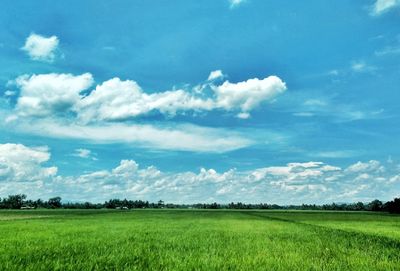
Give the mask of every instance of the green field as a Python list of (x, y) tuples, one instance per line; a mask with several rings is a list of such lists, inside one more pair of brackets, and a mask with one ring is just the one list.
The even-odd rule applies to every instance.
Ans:
[(0, 270), (386, 270), (400, 270), (400, 216), (386, 214), (355, 212), (242, 211), (217, 210), (213, 211), (191, 210), (135, 210), (131, 211), (83, 210), (31, 210), (29, 211), (0, 211)]

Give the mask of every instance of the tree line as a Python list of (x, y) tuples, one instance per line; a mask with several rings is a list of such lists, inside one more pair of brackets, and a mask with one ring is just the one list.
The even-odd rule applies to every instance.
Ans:
[(183, 204), (164, 203), (164, 201), (152, 202), (139, 200), (117, 199), (111, 199), (103, 203), (79, 202), (63, 202), (61, 197), (56, 197), (50, 198), (46, 201), (41, 199), (33, 200), (27, 199), (26, 194), (10, 195), (4, 199), (0, 198), (0, 209), (34, 209), (39, 208), (56, 209), (60, 208), (69, 209), (123, 209), (154, 208), (152, 209), (161, 208), (206, 209), (263, 209), (298, 210), (321, 210), (344, 211), (370, 211), (381, 212), (400, 213), (400, 198), (396, 198), (391, 201), (383, 202), (379, 200), (374, 200), (368, 203), (359, 202), (353, 203), (335, 203), (319, 205), (313, 204), (291, 205), (281, 205), (264, 203), (254, 204), (250, 204), (239, 202), (232, 202), (228, 204), (211, 203)]

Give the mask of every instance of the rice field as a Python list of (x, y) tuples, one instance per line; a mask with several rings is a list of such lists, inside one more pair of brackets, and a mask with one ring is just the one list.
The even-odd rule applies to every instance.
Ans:
[(381, 213), (351, 212), (220, 210), (146, 210), (125, 211), (107, 210), (48, 210), (0, 211), (0, 270), (386, 270), (400, 270), (400, 216)]

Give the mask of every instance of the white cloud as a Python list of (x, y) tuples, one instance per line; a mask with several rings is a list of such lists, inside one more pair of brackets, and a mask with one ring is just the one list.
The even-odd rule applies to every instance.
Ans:
[(275, 76), (271, 76), (261, 80), (256, 78), (237, 83), (231, 83), (227, 80), (220, 86), (211, 85), (215, 93), (215, 98), (207, 98), (197, 97), (190, 93), (183, 90), (175, 90), (149, 94), (144, 93), (136, 82), (128, 80), (123, 82), (118, 78), (111, 79), (98, 86), (87, 96), (80, 100), (76, 107), (78, 114), (82, 120), (87, 121), (95, 119), (104, 120), (118, 120), (125, 119), (147, 114), (156, 110), (164, 114), (172, 116), (179, 111), (209, 111), (215, 109), (236, 110), (240, 109), (245, 114), (237, 115), (240, 117), (249, 117), (249, 111), (257, 107), (264, 101), (271, 100), (286, 90), (285, 83), (279, 78)]
[(80, 200), (101, 201), (111, 198), (122, 198), (141, 199), (155, 201), (162, 199), (168, 202), (183, 203), (206, 202), (214, 201), (223, 202), (239, 201), (246, 202), (263, 202), (283, 204), (322, 203), (337, 201), (343, 202), (368, 201), (378, 198), (387, 201), (400, 192), (400, 169), (397, 165), (392, 163), (384, 165), (378, 161), (360, 162), (351, 165), (344, 169), (336, 166), (314, 161), (302, 163), (298, 162), (290, 163), (284, 166), (272, 166), (243, 171), (232, 169), (222, 172), (212, 169), (201, 168), (199, 171), (167, 172), (159, 170), (155, 166), (143, 167), (133, 160), (123, 160), (114, 168), (91, 172), (76, 176), (64, 176), (56, 175), (57, 168), (53, 167), (49, 168), (43, 167), (43, 163), (48, 162), (50, 155), (47, 148), (29, 148), (25, 146), (16, 144), (2, 144), (0, 148), (0, 178), (3, 182), (0, 188), (0, 196), (19, 191), (33, 197), (48, 197), (58, 195), (67, 200)]
[(129, 160), (122, 160), (119, 166), (112, 170), (112, 173), (118, 176), (128, 177), (137, 172), (139, 166), (135, 161)]
[(355, 72), (361, 73), (362, 72), (372, 72), (376, 70), (377, 68), (373, 66), (367, 64), (366, 62), (362, 61), (353, 61), (351, 65), (351, 70)]
[(83, 140), (87, 140), (94, 143), (108, 144), (109, 143), (127, 143), (136, 145), (140, 147), (169, 150), (222, 153), (246, 147), (255, 143), (252, 140), (230, 130), (201, 127), (193, 125), (181, 125), (175, 124), (169, 127), (167, 126), (161, 127), (152, 125), (113, 123), (100, 125), (85, 125), (61, 123), (48, 120), (37, 120), (26, 121), (22, 120), (7, 124), (17, 131), (37, 135), (56, 138), (63, 138)]
[(244, 114), (259, 106), (263, 101), (270, 101), (280, 94), (281, 94), (287, 89), (285, 84), (278, 76), (270, 76), (260, 80), (261, 79), (256, 78), (241, 82), (235, 83), (230, 83), (229, 81), (225, 81), (222, 85), (213, 87), (216, 94), (216, 101), (217, 107), (226, 109), (227, 110), (231, 110), (239, 108)]
[(13, 129), (19, 132), (27, 133), (49, 137), (79, 139), (88, 140), (92, 142), (111, 143), (117, 142), (122, 143), (136, 144), (141, 147), (168, 150), (193, 151), (200, 152), (225, 152), (242, 148), (253, 145), (255, 141), (231, 130), (172, 123), (163, 126), (160, 122), (151, 125), (132, 123), (130, 119), (156, 111), (169, 116), (173, 116), (179, 112), (220, 110), (235, 111), (240, 111), (236, 116), (243, 119), (249, 118), (251, 110), (259, 106), (263, 101), (270, 101), (286, 90), (285, 83), (275, 76), (271, 76), (264, 79), (251, 79), (243, 82), (235, 83), (225, 82), (221, 85), (207, 84), (203, 86), (214, 92), (211, 97), (205, 97), (205, 94), (186, 91), (181, 89), (148, 94), (144, 92), (136, 82), (129, 80), (123, 81), (117, 78), (106, 81), (99, 85), (93, 90), (87, 90), (93, 83), (93, 76), (88, 73), (76, 76), (71, 74), (53, 74), (24, 75), (17, 78), (14, 83), (20, 90), (14, 110), (5, 115), (3, 125), (9, 129)]
[(214, 70), (216, 71), (212, 71), (209, 75), (208, 79), (206, 80), (211, 81), (218, 79), (225, 77), (224, 76), (221, 70)]
[(396, 7), (399, 7), (400, 5), (400, 0), (376, 0), (376, 1), (372, 7), (371, 15), (378, 16), (376, 15), (380, 15), (389, 11)]
[(312, 162), (295, 163), (288, 163), (288, 167), (294, 168), (298, 167), (305, 168), (314, 168), (319, 167), (325, 163), (321, 162), (316, 162), (310, 161)]
[(309, 99), (304, 102), (304, 106), (311, 107), (311, 108), (316, 107), (320, 107), (327, 106), (327, 102), (322, 100), (316, 99)]
[[(75, 177), (64, 178), (64, 182), (68, 185), (63, 189), (70, 189), (93, 195), (116, 197), (138, 198), (152, 200), (164, 199), (171, 202), (201, 202), (213, 200), (221, 202), (239, 201), (250, 202), (264, 202), (286, 204), (316, 203), (338, 201), (346, 201), (351, 202), (359, 200), (368, 201), (376, 198), (389, 199), (399, 191), (398, 171), (385, 175), (383, 171), (352, 173), (335, 166), (325, 164), (321, 162), (290, 163), (285, 166), (266, 167), (248, 171), (238, 171), (234, 169), (223, 172), (218, 172), (213, 169), (201, 168), (199, 172), (163, 172), (152, 166), (143, 169), (134, 160), (122, 160), (118, 166), (111, 170), (103, 170)], [(82, 193), (76, 195), (82, 198)]]
[(350, 157), (357, 156), (357, 152), (349, 150), (339, 150), (335, 151), (326, 151), (316, 152), (310, 153), (310, 156), (315, 156), (323, 158), (346, 158)]
[(232, 8), (234, 8), (242, 4), (248, 0), (229, 0), (230, 6)]
[(266, 178), (268, 176), (281, 176), (287, 178), (284, 180), (290, 182), (293, 180), (300, 178), (304, 179), (305, 178), (315, 176), (321, 176), (324, 171), (329, 171), (333, 169), (324, 167), (323, 168), (324, 163), (320, 162), (307, 162), (305, 163), (288, 163), (287, 166), (272, 167), (268, 167), (255, 170), (252, 174), (258, 180)]
[[(93, 84), (92, 74), (87, 73), (76, 76), (69, 74), (58, 74), (24, 75), (17, 78), (14, 82), (20, 89), (14, 112), (5, 116), (3, 124), (9, 129), (13, 129), (20, 132), (50, 137), (61, 138), (82, 139), (102, 143), (123, 143), (136, 144), (141, 147), (168, 150), (174, 150), (204, 152), (225, 152), (242, 148), (253, 145), (254, 141), (247, 136), (224, 129), (201, 127), (193, 125), (178, 125), (174, 123), (163, 126), (159, 123), (151, 125), (122, 122), (118, 123), (113, 121), (146, 114), (154, 110), (172, 116), (181, 110), (209, 110), (223, 108), (231, 110), (237, 107), (248, 110), (237, 115), (241, 118), (247, 118), (251, 116), (247, 111), (259, 105), (262, 100), (268, 100), (275, 96), (285, 88), (284, 83), (278, 78), (274, 76), (261, 80), (253, 79), (235, 84), (226, 82), (220, 87), (215, 85), (216, 91), (214, 98), (197, 97), (192, 93), (181, 90), (177, 90), (148, 94), (143, 92), (136, 82), (128, 80), (124, 82), (117, 78), (109, 80), (98, 86), (94, 90), (82, 93)], [(239, 94), (235, 95), (236, 90)]]
[(341, 73), (336, 69), (332, 69), (334, 70), (331, 70), (326, 74), (334, 76), (337, 76)]
[(87, 149), (79, 148), (77, 149), (75, 149), (72, 155), (73, 156), (82, 158), (87, 159), (97, 160), (97, 159), (91, 151), (92, 150)]
[(21, 49), (25, 51), (29, 55), (31, 59), (40, 61), (53, 62), (56, 56), (56, 51), (59, 44), (59, 40), (56, 36), (46, 37), (36, 34), (32, 33), (26, 40), (25, 45)]
[(114, 78), (105, 82), (98, 86), (90, 94), (79, 101), (76, 105), (76, 109), (81, 119), (87, 122), (94, 120), (121, 120), (136, 117), (141, 115), (145, 115), (155, 110), (167, 115), (175, 115), (177, 111), (198, 110), (211, 110), (213, 107), (213, 101), (210, 99), (205, 99), (197, 98), (183, 90), (175, 90), (149, 94), (144, 93), (140, 86), (135, 82), (130, 80), (122, 81), (118, 78)]
[(22, 90), (18, 98), (16, 109), (19, 115), (26, 116), (50, 116), (62, 112), (66, 112), (72, 108), (81, 98), (80, 93), (89, 87), (93, 84), (93, 79), (91, 74), (87, 73), (77, 76), (69, 74), (60, 74), (50, 73), (52, 74), (28, 75), (19, 76), (15, 81), (16, 85)]
[(50, 154), (47, 147), (30, 148), (20, 144), (14, 144), (8, 143), (6, 144), (0, 144), (0, 181), (15, 182), (22, 182), (43, 181), (53, 176), (57, 173), (57, 167), (44, 167), (41, 165), (50, 159)]
[[(242, 118), (249, 118), (251, 111), (266, 101), (270, 101), (286, 90), (285, 83), (275, 75), (262, 79), (255, 78), (236, 83), (225, 81), (222, 85), (206, 84), (196, 88), (192, 91), (187, 91), (180, 89), (146, 94), (135, 81), (128, 80), (123, 81), (118, 78), (114, 78), (104, 82), (86, 95), (80, 93), (90, 87), (93, 83), (92, 75), (88, 73), (77, 76), (69, 74), (54, 74), (24, 75), (19, 77), (15, 80), (16, 84), (21, 90), (16, 107), (18, 114), (24, 116), (50, 116), (62, 114), (69, 116), (76, 115), (79, 120), (85, 123), (100, 121), (120, 121), (150, 114), (152, 112), (158, 112), (170, 117), (174, 116), (179, 112), (185, 112), (189, 111), (200, 112), (221, 109), (229, 111), (240, 111), (237, 117)], [(208, 87), (213, 91), (213, 95), (207, 98), (200, 90)]]
[(238, 114), (237, 113), (237, 118), (242, 119), (247, 119), (251, 117), (252, 116), (248, 113), (246, 112), (242, 112)]
[(360, 161), (348, 167), (345, 171), (355, 173), (364, 172), (379, 171), (383, 171), (384, 169), (383, 165), (382, 167), (379, 161), (373, 160), (371, 160), (367, 162), (360, 162)]

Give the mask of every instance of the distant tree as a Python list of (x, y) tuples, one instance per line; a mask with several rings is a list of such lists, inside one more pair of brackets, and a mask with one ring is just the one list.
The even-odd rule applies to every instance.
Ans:
[(107, 208), (114, 209), (118, 207), (121, 207), (122, 203), (121, 205), (121, 200), (117, 199), (110, 199), (110, 200), (105, 202), (104, 205)]
[(62, 197), (53, 197), (48, 200), (48, 203), (49, 207), (54, 209), (55, 208), (60, 208), (62, 207), (61, 198)]
[(386, 202), (384, 206), (384, 209), (391, 213), (400, 213), (400, 198), (396, 198), (392, 201)]
[(361, 211), (365, 209), (364, 204), (363, 202), (357, 202), (354, 206), (354, 210), (359, 211)]
[(164, 206), (164, 201), (163, 200), (159, 200), (157, 205), (159, 209), (160, 208), (163, 208)]
[(207, 207), (210, 209), (219, 209), (220, 208), (219, 204), (218, 204), (215, 202), (211, 204)]
[(24, 194), (18, 194), (16, 195), (9, 195), (8, 198), (4, 198), (2, 202), (3, 208), (12, 209), (20, 209), (24, 204), (24, 200), (26, 199), (26, 195)]
[(44, 200), (38, 199), (34, 201), (33, 202), (33, 206), (36, 208), (44, 208), (46, 207), (43, 201)]
[(27, 200), (25, 194), (17, 194), (15, 195), (10, 195), (6, 198), (0, 198), (0, 209), (21, 209), (21, 207), (48, 208), (84, 209), (99, 209), (104, 208), (121, 209), (144, 208), (187, 208), (210, 209), (268, 209), (299, 210), (327, 210), (350, 211), (379, 211), (395, 213), (400, 213), (400, 198), (396, 198), (383, 204), (380, 200), (374, 200), (369, 203), (358, 202), (354, 203), (335, 203), (320, 205), (311, 204), (293, 205), (282, 205), (263, 203), (256, 204), (239, 202), (232, 202), (228, 204), (208, 203), (186, 204), (178, 204), (170, 203), (166, 204), (161, 199), (157, 202), (151, 202), (139, 200), (119, 199), (111, 199), (102, 203), (80, 202), (70, 202), (62, 203), (61, 198), (57, 197), (50, 198), (47, 202), (40, 199), (34, 200)]
[(381, 211), (383, 207), (383, 203), (379, 200), (376, 199), (367, 204), (367, 210), (374, 211)]

